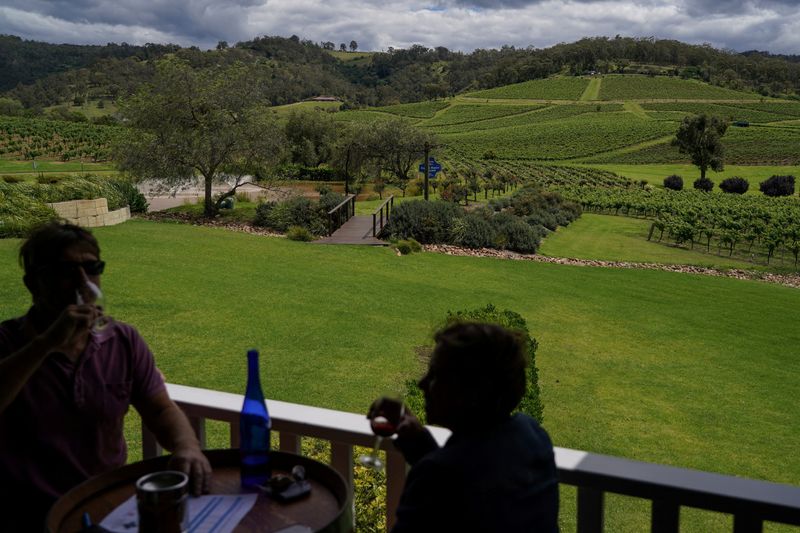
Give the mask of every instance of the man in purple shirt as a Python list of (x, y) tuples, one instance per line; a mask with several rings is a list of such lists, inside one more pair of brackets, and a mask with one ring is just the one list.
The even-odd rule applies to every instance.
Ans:
[(98, 288), (104, 267), (96, 239), (86, 230), (69, 224), (51, 223), (36, 229), (20, 249), (20, 259), (25, 271), (23, 281), (33, 297), (33, 305), (25, 316), (0, 323), (0, 531), (41, 531), (46, 511), (61, 494), (88, 478), (125, 464), (127, 451), (123, 435), (123, 417), (132, 404), (161, 444), (173, 452), (172, 467), (190, 474), (193, 493), (205, 491), (212, 471), (184, 414), (168, 396), (162, 376), (147, 345), (132, 326), (114, 321), (99, 332), (93, 326), (100, 311), (93, 303), (91, 284)]

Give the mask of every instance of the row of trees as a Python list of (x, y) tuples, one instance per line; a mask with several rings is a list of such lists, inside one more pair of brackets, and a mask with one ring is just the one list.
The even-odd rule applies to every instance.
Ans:
[[(792, 175), (774, 175), (759, 183), (759, 189), (764, 195), (772, 197), (789, 196), (793, 195), (795, 191), (795, 177)], [(719, 184), (719, 189), (725, 193), (734, 194), (745, 194), (749, 189), (750, 183), (744, 178), (738, 176), (734, 176), (722, 180)], [(683, 177), (676, 175), (672, 175), (665, 178), (663, 184), (665, 189), (680, 191), (684, 188)], [(705, 177), (701, 177), (693, 182), (693, 188), (705, 192), (710, 192), (714, 187), (714, 183), (709, 179)]]
[[(205, 186), (205, 216), (214, 217), (223, 202), (245, 183), (270, 180), (281, 163), (290, 162), (311, 166), (326, 164), (336, 171), (349, 189), (351, 183), (370, 175), (376, 177), (378, 189), (387, 180), (405, 191), (425, 150), (436, 145), (435, 139), (401, 119), (369, 124), (335, 122), (331, 116), (320, 112), (291, 114), (283, 123), (264, 106), (264, 93), (268, 91), (271, 82), (269, 66), (262, 64), (243, 64), (197, 69), (177, 57), (159, 61), (152, 84), (121, 102), (121, 112), (131, 129), (114, 147), (114, 157), (121, 170), (127, 171), (137, 178), (154, 180), (168, 188), (177, 188), (199, 175)], [(225, 193), (214, 197), (211, 192), (213, 183), (226, 183), (230, 186)]]

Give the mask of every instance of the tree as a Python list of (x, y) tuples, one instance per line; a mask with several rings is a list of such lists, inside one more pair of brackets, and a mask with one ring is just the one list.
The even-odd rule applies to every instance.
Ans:
[(351, 52), (355, 52), (357, 50), (358, 46), (357, 42), (355, 40), (351, 40), (349, 47), (350, 47)]
[(19, 101), (9, 98), (2, 97), (4, 98), (0, 98), (0, 115), (18, 116), (23, 114), (24, 110), (23, 105)]
[(347, 51), (347, 45), (346, 47), (345, 43), (340, 43), (340, 51), (345, 52)]
[(701, 174), (701, 178), (705, 178), (706, 171), (709, 167), (713, 170), (718, 172), (724, 169), (724, 151), (721, 139), (728, 127), (727, 122), (716, 116), (703, 114), (685, 117), (680, 125), (672, 144), (678, 147), (680, 153), (684, 153), (689, 155), (693, 164), (699, 167)]
[[(337, 123), (337, 127), (343, 128), (337, 132), (336, 141), (332, 150), (331, 166), (345, 179), (345, 194), (350, 194), (350, 183), (359, 176), (368, 161), (377, 156), (376, 143), (373, 138), (371, 125), (363, 123), (354, 123), (349, 125), (344, 123)], [(382, 194), (383, 187), (378, 193)]]
[(335, 43), (330, 41), (325, 41), (321, 43), (323, 49), (326, 50), (334, 50), (335, 48)]
[[(264, 93), (267, 76), (262, 74), (258, 65), (243, 65), (217, 66), (206, 69), (192, 69), (187, 62), (175, 58), (158, 61), (153, 83), (121, 103), (121, 113), (131, 127), (130, 134), (114, 146), (114, 157), (120, 169), (141, 180), (150, 179), (165, 187), (176, 188), (192, 181), (199, 175), (204, 182), (205, 196), (204, 217), (214, 217), (225, 199), (234, 195), (239, 187), (250, 182), (253, 176), (264, 176), (270, 167), (281, 158), (285, 141), (281, 130), (259, 104)], [(228, 190), (212, 199), (213, 183), (227, 183)]]
[(330, 159), (336, 136), (336, 125), (332, 115), (318, 110), (301, 112), (294, 111), (290, 113), (284, 128), (291, 152), (293, 162), (312, 167), (316, 167)]
[(404, 195), (413, 171), (417, 166), (425, 151), (426, 146), (437, 146), (435, 139), (428, 133), (418, 129), (402, 118), (382, 121), (373, 126), (373, 146), (370, 151), (380, 162), (381, 168), (393, 176), (392, 183), (403, 191)]

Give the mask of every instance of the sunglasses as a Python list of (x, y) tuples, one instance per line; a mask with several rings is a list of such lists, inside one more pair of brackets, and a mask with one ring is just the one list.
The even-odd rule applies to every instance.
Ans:
[(64, 277), (76, 274), (79, 267), (85, 272), (87, 276), (100, 276), (104, 271), (106, 262), (99, 260), (94, 261), (75, 262), (69, 261), (63, 261), (44, 266), (39, 269), (40, 272), (45, 272), (50, 274)]

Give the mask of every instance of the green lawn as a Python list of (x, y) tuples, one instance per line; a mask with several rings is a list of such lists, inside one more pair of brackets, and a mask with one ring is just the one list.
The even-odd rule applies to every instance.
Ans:
[[(571, 165), (591, 167), (611, 171), (634, 180), (645, 180), (650, 184), (662, 186), (664, 178), (670, 175), (675, 174), (682, 176), (684, 180), (684, 187), (692, 188), (692, 183), (701, 176), (696, 166), (688, 164), (620, 164), (570, 163)], [(757, 184), (773, 175), (781, 175), (790, 174), (800, 178), (800, 165), (788, 166), (773, 166), (725, 165), (725, 169), (721, 172), (708, 171), (705, 175), (716, 184), (729, 177), (738, 176), (745, 178), (750, 182), (750, 190), (747, 192), (760, 194)]]
[(696, 265), (714, 268), (731, 268), (760, 269), (764, 267), (744, 261), (728, 258), (726, 254), (718, 257), (712, 248), (712, 253), (703, 253), (704, 247), (698, 243), (696, 251), (670, 245), (665, 242), (647, 241), (647, 237), (651, 224), (651, 220), (619, 216), (584, 213), (580, 218), (565, 228), (560, 228), (544, 240), (538, 253), (550, 256), (597, 260)]
[(97, 163), (74, 161), (67, 162), (51, 161), (36, 161), (36, 168), (34, 169), (32, 161), (28, 161), (8, 160), (0, 159), (0, 174), (32, 173), (47, 172), (90, 172), (95, 173), (99, 171), (116, 171), (110, 162)]
[[(323, 246), (184, 225), (135, 221), (96, 230), (108, 267), (103, 281), (112, 315), (136, 325), (153, 348), (160, 368), (171, 382), (241, 393), (245, 382), (245, 351), (252, 346), (262, 349), (263, 388), (269, 398), (359, 412), (384, 388), (420, 373), (413, 347), (424, 344), (447, 310), (493, 304), (521, 312), (541, 346), (537, 355), (545, 407), (545, 424), (557, 445), (669, 464), (800, 484), (800, 455), (795, 453), (800, 433), (800, 412), (790, 404), (800, 391), (793, 377), (800, 369), (796, 348), (800, 342), (800, 291), (762, 283), (651, 271), (575, 267), (425, 253), (399, 257), (389, 248)], [(16, 261), (19, 240), (3, 240), (0, 249), (0, 317), (22, 314), (29, 302)], [(639, 504), (625, 501), (609, 507), (608, 531), (641, 531), (647, 519)], [(686, 513), (688, 531), (717, 530), (721, 521)], [(575, 508), (567, 497), (562, 508), (565, 526), (571, 527)], [(224, 445), (221, 431), (211, 431), (211, 445)], [(128, 428), (135, 443), (135, 423), (132, 418)]]

